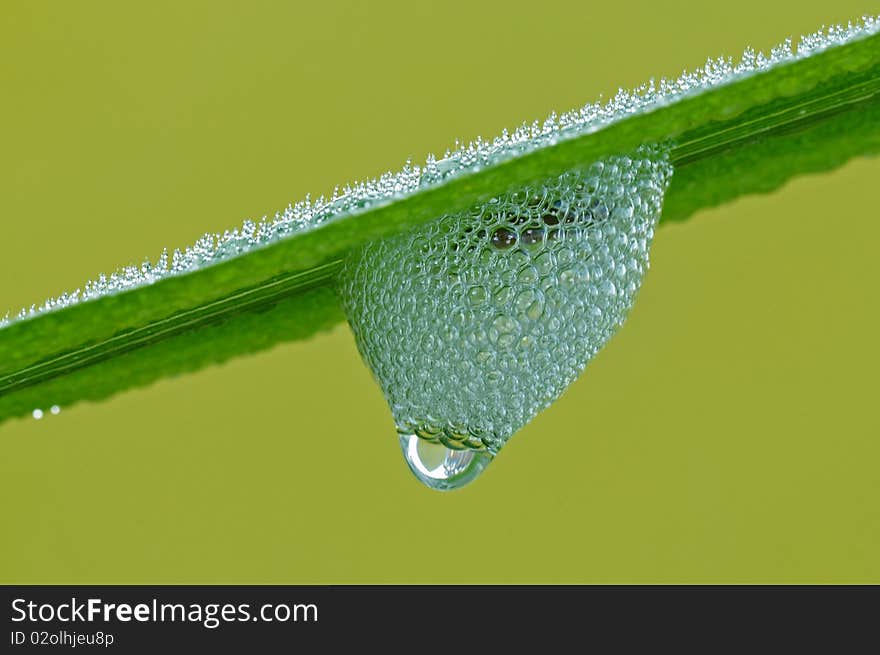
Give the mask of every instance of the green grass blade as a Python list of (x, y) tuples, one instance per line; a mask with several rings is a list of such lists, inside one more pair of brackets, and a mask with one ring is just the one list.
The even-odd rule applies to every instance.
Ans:
[(348, 249), (447, 213), (466, 209), (493, 196), (646, 143), (670, 143), (675, 173), (665, 201), (664, 222), (686, 219), (697, 211), (749, 194), (771, 191), (795, 175), (833, 169), (851, 158), (880, 152), (880, 35), (873, 34), (676, 98), (673, 102), (660, 101), (599, 128), (549, 143), (520, 156), (457, 175), (437, 184), (332, 220), (211, 265), (145, 285), (10, 322), (0, 329), (0, 421), (29, 413), (35, 408), (104, 398), (116, 392), (269, 347), (283, 341), (305, 338), (342, 319), (330, 283), (341, 258)]

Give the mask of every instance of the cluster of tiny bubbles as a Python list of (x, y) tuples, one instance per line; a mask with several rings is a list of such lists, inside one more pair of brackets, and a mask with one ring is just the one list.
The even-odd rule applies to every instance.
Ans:
[(355, 215), (423, 190), (438, 186), (446, 181), (554, 144), (560, 141), (591, 133), (628, 116), (670, 104), (707, 90), (808, 56), (814, 53), (880, 32), (880, 17), (864, 15), (860, 21), (843, 25), (833, 25), (802, 37), (796, 47), (789, 38), (765, 53), (748, 48), (736, 63), (732, 57), (711, 58), (699, 69), (683, 72), (678, 78), (651, 80), (632, 90), (621, 90), (605, 103), (594, 102), (561, 114), (553, 112), (543, 121), (525, 122), (512, 131), (505, 130), (492, 139), (478, 138), (466, 144), (458, 142), (440, 158), (430, 155), (421, 167), (409, 161), (397, 172), (387, 172), (379, 177), (337, 187), (329, 197), (323, 196), (314, 199), (310, 196), (258, 221), (245, 220), (240, 227), (220, 233), (206, 234), (189, 247), (162, 253), (155, 261), (147, 259), (140, 265), (125, 266), (108, 275), (101, 275), (81, 287), (12, 314), (0, 315), (0, 329), (12, 323), (77, 304), (151, 284), (165, 278), (186, 274), (306, 232), (343, 217)]
[(476, 478), (512, 435), (560, 395), (625, 320), (648, 266), (650, 245), (672, 171), (664, 149), (644, 146), (631, 156), (616, 156), (485, 202), (462, 213), (445, 215), (412, 231), (367, 244), (346, 257), (336, 288), (361, 354), (380, 385), (390, 405), (405, 458), (416, 477), (433, 489), (456, 489)]

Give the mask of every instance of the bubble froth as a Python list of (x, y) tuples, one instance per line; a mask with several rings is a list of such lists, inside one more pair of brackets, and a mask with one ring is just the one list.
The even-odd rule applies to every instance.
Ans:
[(337, 288), (360, 351), (387, 397), (399, 432), (454, 451), (465, 449), (496, 453), (512, 435), (561, 394), (624, 321), (648, 266), (648, 251), (672, 169), (663, 154), (645, 148), (632, 157), (613, 157), (486, 202), (465, 212), (443, 216), (408, 233), (373, 242), (347, 256)]

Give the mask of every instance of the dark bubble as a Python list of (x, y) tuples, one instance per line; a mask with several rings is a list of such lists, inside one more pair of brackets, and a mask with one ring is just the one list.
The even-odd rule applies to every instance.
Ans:
[(502, 217), (505, 223), (516, 226), (525, 224), (529, 219), (528, 215), (524, 215), (509, 213), (511, 214), (506, 214)]
[(498, 249), (507, 249), (516, 244), (516, 234), (511, 230), (504, 227), (500, 227), (493, 232), (491, 238), (491, 242), (492, 246)]

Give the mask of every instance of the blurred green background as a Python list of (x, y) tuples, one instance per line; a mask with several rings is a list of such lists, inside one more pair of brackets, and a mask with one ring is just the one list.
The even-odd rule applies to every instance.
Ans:
[[(64, 408), (60, 415), (0, 425), (0, 583), (678, 582), (880, 582), (880, 448), (876, 374), (880, 364), (876, 192), (880, 159), (855, 161), (833, 174), (800, 178), (772, 196), (747, 198), (658, 231), (651, 270), (630, 321), (562, 398), (516, 437), (474, 486), (446, 496), (419, 486), (402, 460), (386, 403), (358, 356), (348, 328), (118, 396), (109, 402)], [(708, 55), (737, 54), (748, 44), (764, 49), (785, 38), (877, 9), (872, 1), (695, 4), (690, 2), (390, 3), (152, 3), (143, 8), (117, 3), (7, 2), (0, 8), (0, 222), (0, 306), (14, 310), (80, 284), (91, 277), (283, 207), (290, 201), (445, 150), (456, 137), (492, 136), (507, 127), (703, 63)]]

